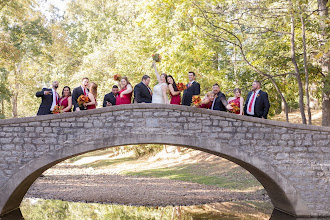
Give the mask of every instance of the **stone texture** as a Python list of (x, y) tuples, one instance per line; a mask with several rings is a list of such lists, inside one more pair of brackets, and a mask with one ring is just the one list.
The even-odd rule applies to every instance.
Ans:
[[(168, 144), (191, 147), (218, 155), (233, 161), (249, 171), (263, 184), (277, 209), (299, 216), (330, 216), (330, 128), (292, 124), (237, 115), (221, 112), (182, 106), (150, 104), (134, 104), (72, 113), (16, 119), (0, 120), (0, 215), (19, 207), (20, 200), (33, 182), (42, 172), (58, 162), (78, 154), (99, 149), (121, 145), (153, 143)], [(25, 180), (24, 188), (16, 189)]]

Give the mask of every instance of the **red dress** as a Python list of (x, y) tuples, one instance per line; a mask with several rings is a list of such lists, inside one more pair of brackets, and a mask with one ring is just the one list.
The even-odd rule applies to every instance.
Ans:
[[(59, 106), (63, 106), (63, 110), (64, 109), (68, 106), (68, 97), (61, 97), (59, 101)], [(70, 109), (65, 112), (71, 112), (71, 109)]]
[(236, 114), (240, 114), (240, 97), (237, 98), (232, 100), (227, 104), (233, 105), (231, 106), (234, 106), (234, 109), (230, 111)]
[(173, 96), (170, 92), (171, 98), (170, 104), (179, 105), (181, 104), (181, 98), (180, 94), (176, 95)]
[(209, 104), (202, 104), (197, 107), (202, 108), (210, 109), (212, 106), (212, 102), (207, 103)]
[[(95, 104), (91, 105), (87, 105), (87, 110), (94, 109), (96, 109), (96, 104)], [(96, 99), (95, 98), (95, 103), (96, 103)]]
[(118, 92), (118, 95), (116, 99), (116, 105), (128, 104), (132, 104), (131, 103), (132, 92), (128, 94), (124, 94), (122, 98), (120, 95), (121, 93), (127, 89), (127, 86), (126, 86)]

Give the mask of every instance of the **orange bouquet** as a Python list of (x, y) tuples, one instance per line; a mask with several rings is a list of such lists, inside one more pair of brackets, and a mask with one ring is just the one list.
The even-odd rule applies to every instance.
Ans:
[(56, 105), (53, 110), (52, 112), (53, 114), (57, 114), (61, 113), (61, 109), (62, 111), (64, 107), (62, 106)]
[(77, 100), (77, 101), (79, 105), (83, 105), (84, 103), (88, 103), (89, 101), (89, 100), (88, 96), (84, 95), (80, 95)]
[(177, 82), (177, 87), (179, 91), (183, 91), (183, 90), (187, 89), (186, 85), (182, 84), (184, 83), (179, 82), (178, 84)]
[(235, 102), (231, 102), (230, 104), (233, 108), (234, 109), (230, 110), (231, 112), (236, 114), (240, 112), (240, 107), (235, 104)]
[(161, 57), (160, 54), (156, 53), (157, 54), (153, 54), (152, 57), (154, 61), (159, 62), (161, 61)]
[(121, 80), (121, 76), (119, 74), (115, 74), (114, 77), (115, 82), (116, 81), (120, 81)]
[(194, 95), (192, 98), (192, 105), (197, 106), (199, 106), (200, 105), (202, 101), (199, 95)]

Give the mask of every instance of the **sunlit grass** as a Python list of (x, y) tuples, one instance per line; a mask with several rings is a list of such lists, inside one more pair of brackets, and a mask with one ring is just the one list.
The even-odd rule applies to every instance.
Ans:
[(129, 161), (131, 161), (135, 158), (129, 157), (123, 157), (125, 158), (112, 159), (102, 160), (98, 160), (91, 163), (87, 163), (83, 165), (82, 166), (82, 167), (86, 167), (99, 168), (105, 167), (121, 163)]

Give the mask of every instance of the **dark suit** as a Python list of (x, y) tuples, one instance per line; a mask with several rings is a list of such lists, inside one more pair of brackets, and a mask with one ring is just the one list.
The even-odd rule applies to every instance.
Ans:
[(213, 109), (211, 110), (227, 111), (226, 106), (228, 105), (225, 95), (221, 92), (220, 91), (217, 95), (217, 96), (214, 101)]
[(254, 115), (249, 115), (247, 114), (247, 110), (250, 98), (253, 93), (252, 91), (248, 93), (248, 94), (244, 108), (244, 114), (250, 116), (262, 118), (262, 117), (266, 119), (269, 111), (270, 105), (267, 93), (260, 90), (258, 94), (255, 98)]
[[(72, 95), (72, 101), (73, 107), (73, 111), (75, 111), (77, 107), (79, 107), (77, 100), (81, 95), (84, 95), (84, 92), (81, 86), (80, 86), (78, 87), (77, 87), (73, 90)], [(86, 110), (83, 108), (81, 109), (79, 110)], [(86, 87), (86, 91), (90, 91), (87, 89)]]
[(192, 96), (197, 95), (201, 94), (200, 93), (200, 84), (194, 81), (190, 87), (188, 88), (189, 83), (188, 85), (187, 83), (187, 89), (185, 90), (184, 91), (182, 99), (182, 105), (190, 106), (192, 101)]
[(150, 88), (149, 88), (142, 82), (141, 82), (135, 86), (134, 89), (134, 98), (137, 103), (151, 103), (152, 101), (152, 96)]
[(113, 94), (112, 92), (109, 93), (104, 96), (103, 105), (103, 107), (106, 107), (107, 106), (107, 102), (109, 102), (113, 105), (116, 105), (116, 98)]
[[(36, 95), (38, 97), (42, 97), (42, 101), (39, 108), (37, 115), (44, 115), (51, 114), (51, 109), (50, 111), (53, 101), (53, 94), (52, 89), (43, 88), (42, 91), (37, 92)], [(52, 94), (50, 95), (44, 95), (45, 90), (46, 91), (50, 91)], [(59, 97), (58, 93), (57, 92), (57, 97)]]

